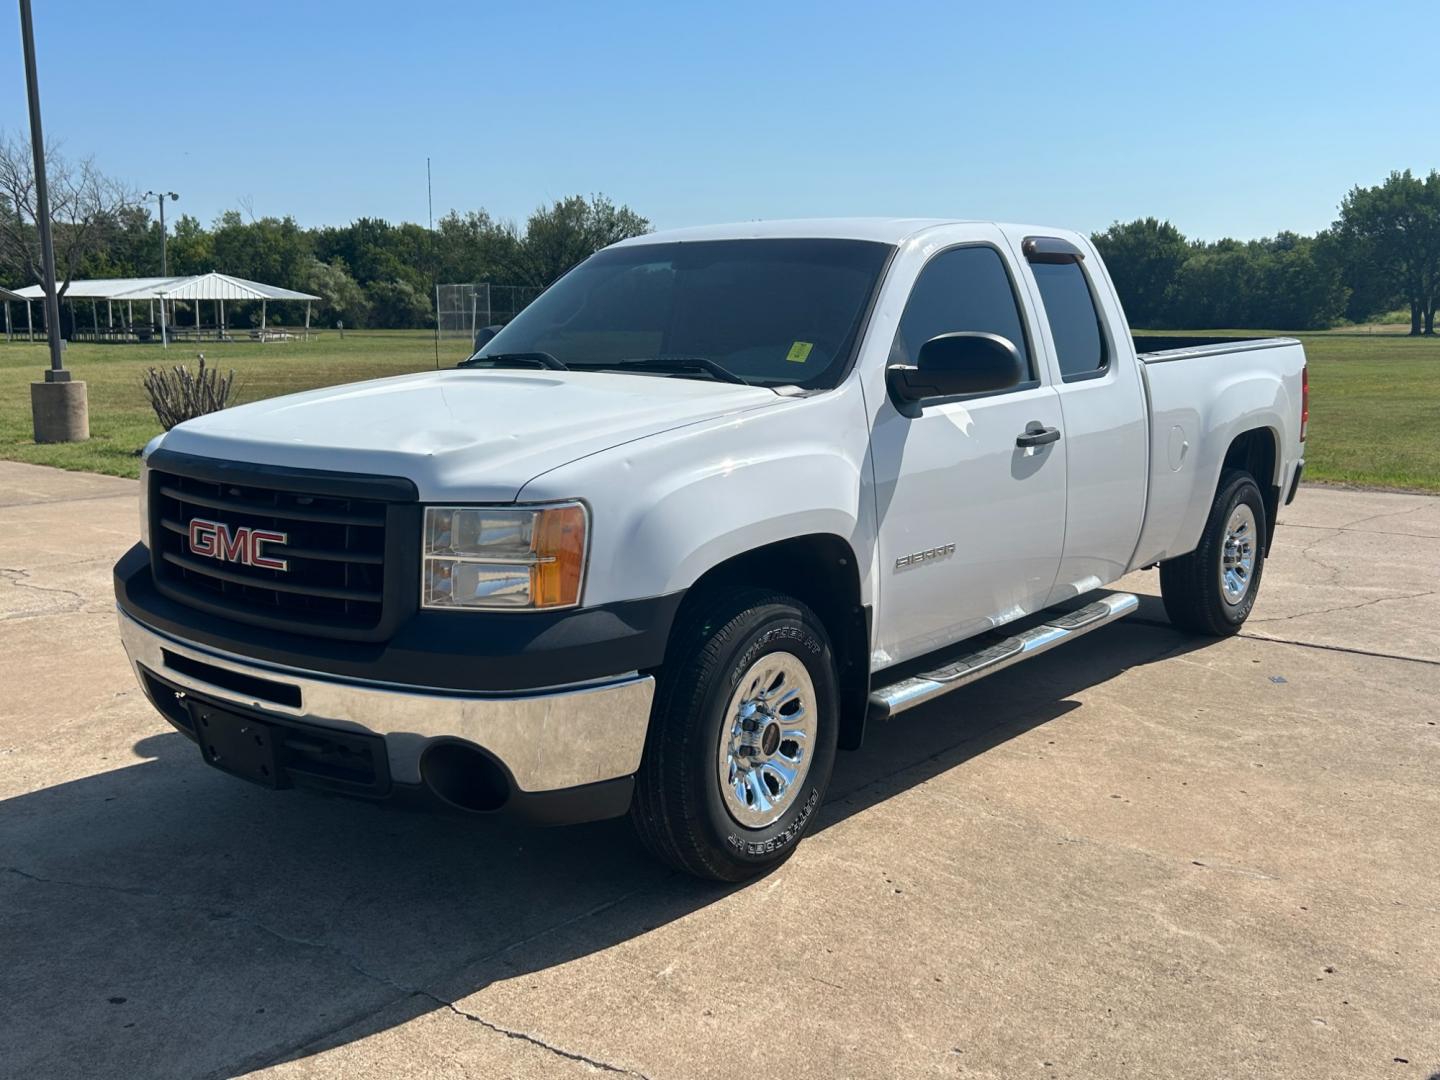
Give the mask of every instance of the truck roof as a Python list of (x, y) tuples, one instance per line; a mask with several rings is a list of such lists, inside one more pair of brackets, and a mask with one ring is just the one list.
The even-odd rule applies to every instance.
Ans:
[(964, 219), (903, 217), (851, 217), (779, 220), (762, 220), (664, 230), (622, 241), (618, 246), (669, 242), (769, 238), (824, 238), (864, 240), (897, 244), (926, 229), (947, 225), (981, 223)]

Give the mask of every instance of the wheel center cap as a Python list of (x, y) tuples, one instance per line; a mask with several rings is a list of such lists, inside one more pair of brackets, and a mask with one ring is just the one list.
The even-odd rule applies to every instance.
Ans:
[(778, 724), (772, 721), (764, 729), (760, 742), (761, 751), (767, 757), (774, 755), (780, 745), (780, 729)]

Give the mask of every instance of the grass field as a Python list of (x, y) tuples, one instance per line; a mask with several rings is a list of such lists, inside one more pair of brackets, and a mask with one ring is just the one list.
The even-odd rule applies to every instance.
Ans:
[[(1306, 479), (1440, 492), (1440, 339), (1412, 339), (1401, 334), (1334, 331), (1302, 335), (1310, 362), (1312, 408)], [(140, 385), (147, 367), (195, 361), (196, 346), (73, 345), (67, 349), (66, 363), (88, 386), (92, 438), (88, 443), (44, 446), (33, 444), (28, 383), (41, 377), (48, 360), (44, 345), (0, 344), (0, 458), (127, 476), (138, 474), (138, 450), (159, 430)], [(433, 336), (423, 331), (352, 331), (342, 340), (332, 332), (309, 342), (213, 344), (203, 347), (209, 362), (236, 371), (240, 401), (246, 401), (326, 385), (432, 368), (435, 364)], [(441, 363), (447, 367), (465, 357), (464, 342), (442, 342)], [(1232, 333), (1255, 336), (1255, 330)]]

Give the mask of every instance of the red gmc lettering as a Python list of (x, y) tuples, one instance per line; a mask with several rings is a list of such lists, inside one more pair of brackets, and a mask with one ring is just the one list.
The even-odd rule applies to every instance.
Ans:
[(274, 530), (256, 529), (246, 526), (232, 528), (225, 523), (196, 518), (191, 520), (188, 531), (188, 545), (191, 552), (198, 556), (283, 572), (288, 570), (288, 559), (264, 554), (264, 544), (286, 544), (289, 534)]

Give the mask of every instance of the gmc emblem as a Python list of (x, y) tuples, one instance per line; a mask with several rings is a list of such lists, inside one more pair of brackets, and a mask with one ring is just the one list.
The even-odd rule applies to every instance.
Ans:
[(190, 521), (188, 531), (188, 545), (191, 552), (198, 556), (278, 571), (288, 571), (288, 560), (264, 555), (264, 546), (268, 544), (287, 544), (288, 533), (242, 526), (233, 529), (225, 523), (195, 518)]

